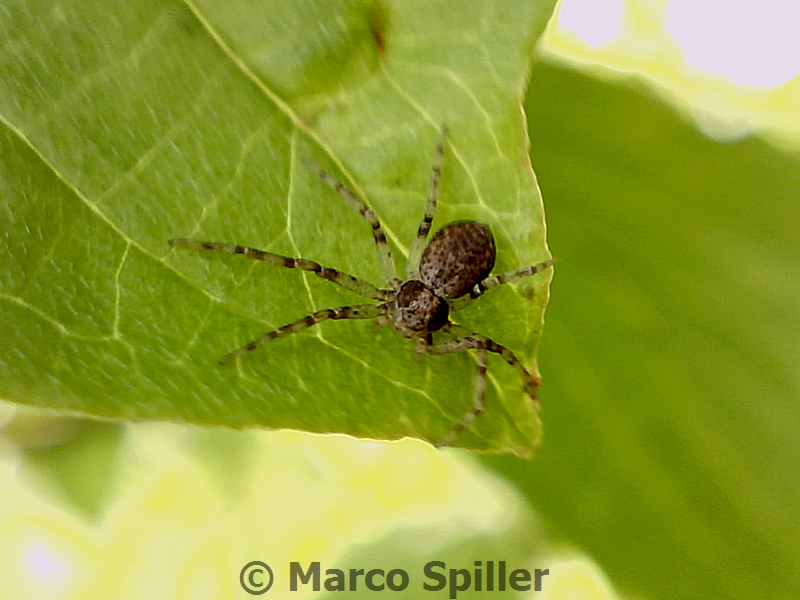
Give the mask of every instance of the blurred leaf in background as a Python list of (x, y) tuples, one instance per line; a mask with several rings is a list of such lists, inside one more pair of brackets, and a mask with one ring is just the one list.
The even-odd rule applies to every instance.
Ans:
[[(534, 67), (526, 103), (534, 164), (547, 204), (549, 237), (558, 266), (541, 358), (547, 384), (542, 394), (545, 441), (535, 462), (489, 459), (485, 462), (517, 483), (556, 531), (594, 556), (622, 591), (651, 598), (800, 598), (800, 469), (800, 343), (800, 158), (785, 131), (777, 133), (770, 121), (797, 88), (798, 77), (784, 90), (749, 92), (750, 97), (774, 95), (777, 107), (766, 120), (720, 134), (723, 117), (711, 134), (730, 143), (717, 143), (696, 130), (695, 94), (678, 102), (669, 90), (664, 101), (654, 98), (654, 86), (602, 67), (590, 67), (587, 75), (549, 62)], [(797, 102), (792, 113), (784, 110), (790, 132), (800, 112)], [(761, 128), (764, 138), (746, 135)], [(721, 111), (729, 116), (733, 99)]]
[[(48, 452), (60, 455), (45, 463), (43, 446), (27, 454), (12, 477), (4, 468), (0, 474), (0, 571), (2, 600), (117, 598), (202, 598), (225, 599), (245, 596), (237, 578), (243, 566), (254, 559), (271, 563), (276, 575), (275, 597), (287, 597), (289, 561), (320, 561), (329, 568), (364, 566), (389, 569), (406, 565), (420, 588), (422, 564), (418, 559), (433, 554), (437, 560), (469, 560), (469, 550), (498, 553), (523, 565), (533, 544), (539, 544), (535, 523), (523, 499), (501, 480), (485, 475), (466, 456), (440, 452), (416, 439), (392, 443), (361, 442), (344, 436), (315, 436), (293, 432), (234, 431), (230, 429), (156, 423), (127, 426), (112, 447), (114, 428), (95, 425)], [(103, 474), (94, 491), (104, 485), (102, 509), (89, 515), (84, 495), (58, 486), (59, 476), (46, 481), (47, 474), (73, 475), (77, 482), (84, 473)], [(103, 452), (95, 465), (81, 469), (88, 446)], [(308, 598), (310, 589), (291, 595)], [(2, 453), (4, 467), (10, 461), (6, 452)], [(114, 469), (103, 469), (113, 459)]]

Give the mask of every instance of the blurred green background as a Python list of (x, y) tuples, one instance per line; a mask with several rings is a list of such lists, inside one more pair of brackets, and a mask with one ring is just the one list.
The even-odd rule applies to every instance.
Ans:
[(119, 425), (60, 419), (9, 409), (0, 451), (0, 577), (2, 598), (242, 598), (237, 572), (246, 561), (321, 560), (326, 565), (405, 566), (413, 574), (432, 558), (460, 567), (497, 557), (532, 568), (551, 568), (544, 591), (529, 595), (536, 598), (800, 598), (800, 455), (799, 428), (800, 252), (800, 157), (785, 143), (778, 149), (769, 131), (721, 143), (699, 132), (685, 107), (643, 79), (598, 68), (578, 69), (548, 55), (532, 69), (525, 105), (533, 163), (546, 205), (549, 244), (557, 263), (539, 358), (545, 383), (540, 396), (546, 439), (533, 461), (504, 457), (474, 458), (460, 451), (437, 451), (418, 441), (380, 443), (288, 432), (237, 431), (164, 424)]
[(800, 555), (800, 491), (798, 477), (798, 341), (800, 337), (800, 288), (796, 274), (800, 268), (800, 161), (756, 138), (728, 144), (711, 142), (639, 85), (611, 85), (577, 72), (543, 64), (535, 68), (527, 101), (533, 160), (546, 201), (550, 244), (558, 263), (540, 361), (548, 382), (542, 394), (547, 443), (530, 465), (505, 458), (485, 461), (513, 479), (566, 538), (590, 551), (623, 588), (657, 598), (786, 598), (800, 595), (796, 557)]

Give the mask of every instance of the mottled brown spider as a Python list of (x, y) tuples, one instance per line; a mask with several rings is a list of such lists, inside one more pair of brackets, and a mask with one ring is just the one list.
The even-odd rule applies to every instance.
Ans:
[[(371, 227), (382, 269), (389, 288), (381, 289), (364, 280), (303, 258), (292, 258), (253, 248), (230, 244), (182, 239), (169, 240), (171, 246), (204, 249), (240, 255), (279, 266), (310, 272), (380, 304), (362, 304), (321, 310), (270, 332), (225, 356), (220, 363), (225, 364), (276, 339), (299, 332), (329, 319), (377, 319), (379, 326), (391, 323), (400, 334), (415, 341), (417, 358), (427, 353), (438, 355), (476, 350), (477, 373), (473, 407), (437, 445), (448, 445), (481, 414), (484, 408), (488, 352), (498, 353), (520, 375), (526, 394), (533, 399), (539, 382), (510, 350), (487, 337), (452, 323), (448, 314), (464, 307), (493, 287), (541, 272), (554, 264), (550, 260), (495, 276), (489, 276), (495, 262), (495, 243), (489, 226), (470, 220), (452, 222), (439, 229), (425, 246), (436, 211), (446, 131), (444, 129), (436, 152), (425, 213), (410, 251), (406, 281), (401, 281), (396, 275), (396, 268), (378, 217), (359, 197), (315, 163), (306, 161), (309, 168), (363, 216)], [(451, 338), (435, 341), (433, 334), (440, 331), (449, 333)]]

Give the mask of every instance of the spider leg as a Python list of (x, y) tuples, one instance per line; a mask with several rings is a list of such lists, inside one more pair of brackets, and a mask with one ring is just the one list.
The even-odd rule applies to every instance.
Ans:
[(449, 354), (471, 349), (483, 349), (498, 354), (511, 366), (515, 369), (522, 380), (525, 393), (533, 399), (540, 384), (539, 379), (533, 376), (511, 350), (499, 344), (492, 339), (459, 326), (449, 323), (443, 329), (458, 336), (457, 338), (439, 341), (434, 345), (428, 347), (427, 352), (431, 354)]
[(425, 213), (418, 229), (417, 235), (411, 246), (407, 266), (407, 276), (408, 280), (419, 279), (419, 263), (424, 248), (424, 244), (432, 225), (437, 208), (442, 163), (444, 154), (444, 147), (448, 131), (446, 126), (442, 126), (441, 137), (436, 148), (436, 154), (432, 170), (429, 191)]
[(387, 313), (378, 318), (375, 323), (375, 327), (376, 331), (388, 325), (393, 321), (393, 317)]
[(371, 227), (381, 267), (386, 280), (392, 288), (397, 289), (402, 282), (396, 275), (396, 269), (386, 237), (382, 229), (379, 218), (372, 209), (367, 206), (365, 202), (334, 177), (313, 161), (306, 158), (305, 162), (308, 168), (315, 172), (325, 184), (334, 190), (349, 204), (362, 215)]
[(478, 348), (476, 353), (477, 373), (475, 383), (475, 391), (473, 408), (460, 419), (453, 430), (440, 441), (436, 446), (447, 446), (451, 444), (459, 434), (473, 423), (483, 411), (486, 388), (486, 380), (488, 365), (488, 356), (486, 348)]
[(299, 332), (329, 319), (335, 320), (350, 319), (369, 319), (382, 317), (388, 310), (387, 304), (376, 305), (365, 304), (361, 305), (346, 306), (318, 311), (299, 320), (269, 332), (227, 355), (221, 359), (220, 364), (227, 364), (235, 360), (247, 352), (255, 350), (273, 340)]
[(417, 336), (414, 340), (415, 346), (415, 353), (414, 357), (416, 361), (422, 360), (426, 352), (429, 345), (428, 341), (425, 337), (421, 336)]
[(524, 267), (505, 273), (487, 278), (475, 285), (469, 293), (450, 302), (450, 310), (455, 311), (460, 310), (471, 304), (474, 300), (490, 289), (497, 286), (539, 273), (552, 266), (554, 263), (553, 258), (548, 260), (531, 266)]
[(381, 290), (363, 280), (331, 268), (324, 267), (313, 261), (301, 258), (291, 258), (253, 248), (230, 244), (201, 241), (180, 238), (169, 240), (170, 246), (175, 246), (211, 250), (231, 254), (239, 254), (249, 258), (292, 269), (304, 270), (313, 273), (317, 276), (337, 284), (364, 297), (377, 300), (386, 300), (394, 296), (394, 292), (390, 290)]

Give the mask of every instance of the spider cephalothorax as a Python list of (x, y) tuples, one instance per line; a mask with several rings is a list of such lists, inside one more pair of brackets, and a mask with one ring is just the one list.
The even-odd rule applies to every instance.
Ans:
[(404, 282), (397, 292), (394, 304), (390, 309), (394, 311), (394, 322), (396, 330), (408, 339), (417, 335), (436, 332), (447, 324), (449, 315), (449, 307), (446, 300), (435, 294), (430, 287), (420, 280), (411, 280)]
[[(301, 331), (326, 320), (361, 319), (377, 319), (380, 324), (392, 323), (400, 334), (415, 341), (418, 354), (449, 354), (476, 349), (477, 374), (473, 407), (438, 444), (448, 444), (483, 411), (489, 352), (498, 354), (519, 373), (526, 393), (532, 398), (539, 383), (510, 350), (487, 337), (454, 324), (449, 320), (450, 313), (462, 308), (491, 288), (516, 279), (533, 275), (551, 266), (552, 260), (490, 277), (496, 254), (494, 239), (489, 226), (475, 221), (455, 221), (444, 226), (425, 244), (436, 210), (445, 136), (444, 131), (437, 150), (425, 214), (411, 248), (405, 282), (397, 278), (395, 265), (378, 217), (361, 199), (315, 163), (307, 161), (308, 166), (330, 187), (359, 212), (370, 225), (388, 288), (379, 288), (366, 281), (306, 259), (288, 257), (240, 245), (172, 238), (169, 245), (211, 250), (241, 255), (291, 269), (305, 270), (379, 303), (348, 306), (321, 310), (268, 333), (227, 355), (221, 362), (227, 363), (275, 339)], [(449, 338), (436, 341), (433, 335), (441, 330), (451, 334)]]

